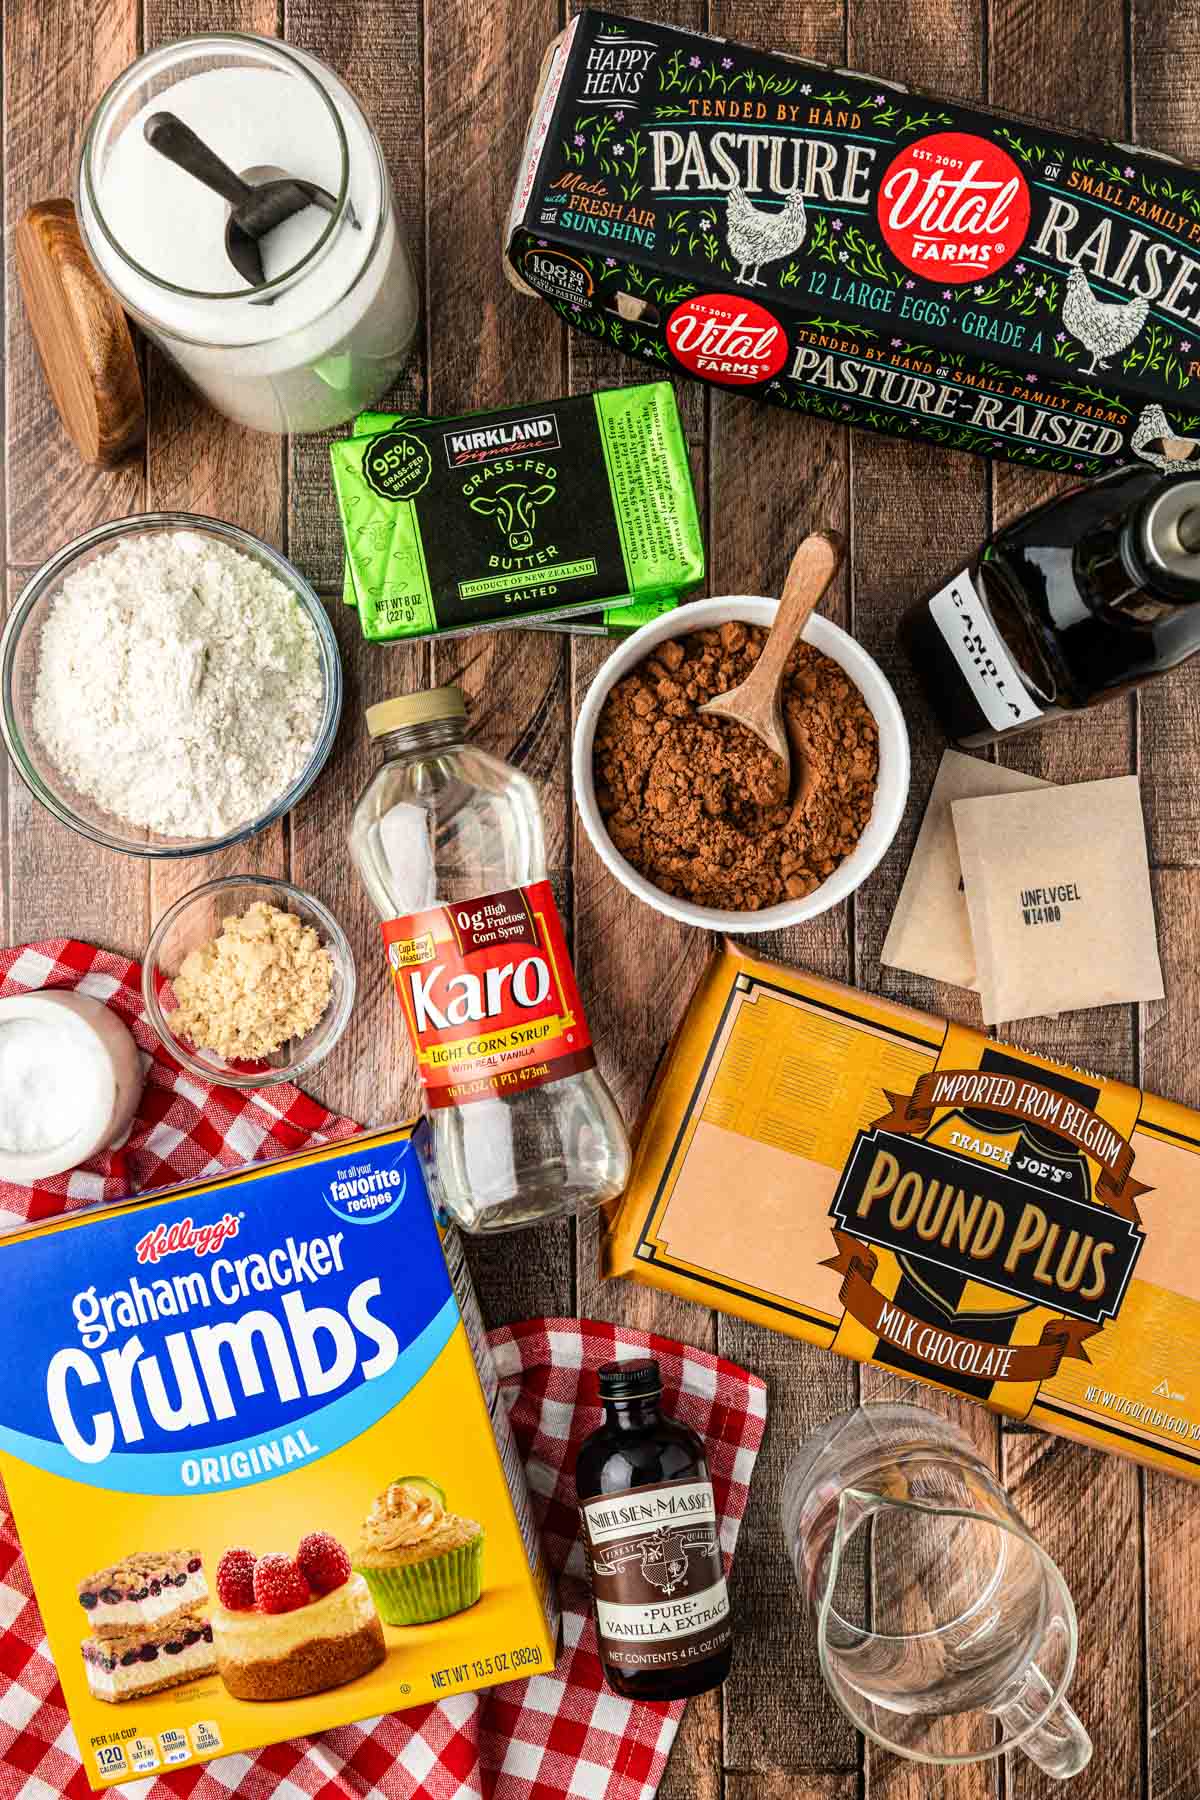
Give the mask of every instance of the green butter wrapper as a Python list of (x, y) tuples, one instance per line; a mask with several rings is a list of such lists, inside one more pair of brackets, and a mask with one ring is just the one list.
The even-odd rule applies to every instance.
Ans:
[(481, 1598), (484, 1536), (481, 1532), (472, 1542), (460, 1548), (416, 1562), (387, 1569), (364, 1567), (360, 1569), (382, 1620), (389, 1625), (399, 1626), (427, 1624), (466, 1610)]
[(591, 630), (610, 630), (609, 617), (619, 609), (652, 607), (654, 616), (704, 579), (703, 545), (683, 431), (671, 386), (658, 382), (601, 393), (448, 419), (369, 414), (358, 421), (367, 428), (331, 446), (333, 475), (347, 552), (345, 599), (357, 607), (364, 637), (384, 641), (588, 615)]
[(656, 601), (634, 602), (626, 606), (607, 608), (595, 613), (582, 614), (547, 622), (526, 620), (525, 629), (562, 632), (567, 634), (601, 636), (612, 638), (626, 637), (642, 626), (676, 609), (681, 602), (673, 597)]

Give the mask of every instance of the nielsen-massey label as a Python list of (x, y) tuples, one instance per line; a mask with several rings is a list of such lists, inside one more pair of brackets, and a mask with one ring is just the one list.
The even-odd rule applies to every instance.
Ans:
[(597, 1631), (604, 1661), (630, 1672), (676, 1669), (700, 1663), (724, 1649), (731, 1641), (730, 1607), (723, 1568), (713, 1490), (708, 1480), (684, 1480), (624, 1490), (581, 1503), (580, 1511), (591, 1572)]
[(1017, 666), (997, 630), (968, 570), (964, 570), (943, 587), (928, 603), (931, 616), (941, 632), (975, 700), (993, 729), (1009, 729), (1038, 720), (1045, 710), (1033, 700)]
[(384, 921), (382, 929), (390, 968), (412, 1041), (427, 1105), (436, 1108), (519, 1091), (592, 1069), (594, 1052), (550, 883), (542, 881)]
[[(1190, 1377), (1200, 1343), (1200, 1296), (1192, 1221), (1200, 1153), (1200, 1114), (1123, 1083), (998, 1043), (979, 1032), (728, 947), (713, 959), (659, 1073), (621, 1205), (606, 1219), (602, 1273), (642, 1281), (904, 1377), (947, 1387), (997, 1411), (1200, 1480), (1200, 1410)], [(820, 1070), (821, 1080), (795, 1080), (795, 1070)]]

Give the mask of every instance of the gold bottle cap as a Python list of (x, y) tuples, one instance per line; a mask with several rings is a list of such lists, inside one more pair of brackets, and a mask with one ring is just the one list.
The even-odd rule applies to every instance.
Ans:
[(407, 695), (395, 696), (368, 708), (365, 715), (369, 735), (374, 738), (404, 727), (440, 720), (466, 720), (466, 706), (462, 692), (457, 686), (449, 685)]

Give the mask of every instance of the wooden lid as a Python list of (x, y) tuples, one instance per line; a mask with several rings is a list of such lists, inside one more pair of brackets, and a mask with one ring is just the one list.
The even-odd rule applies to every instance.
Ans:
[(46, 378), (67, 433), (86, 462), (109, 468), (121, 463), (145, 436), (145, 407), (143, 389), (130, 328), (124, 312), (90, 262), (80, 236), (73, 203), (63, 198), (38, 202), (27, 211), (15, 230), (16, 263), (25, 305)]

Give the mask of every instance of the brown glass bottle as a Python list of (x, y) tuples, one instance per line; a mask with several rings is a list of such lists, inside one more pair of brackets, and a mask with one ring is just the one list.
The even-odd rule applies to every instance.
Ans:
[(650, 1358), (604, 1365), (598, 1375), (606, 1421), (583, 1443), (576, 1462), (576, 1488), (592, 1582), (593, 1609), (602, 1663), (610, 1685), (624, 1697), (662, 1701), (686, 1698), (722, 1684), (732, 1660), (732, 1632), (715, 1505), (702, 1443), (695, 1433), (660, 1413), (661, 1376), (658, 1363)]
[(1054, 497), (997, 532), (971, 564), (905, 616), (900, 629), (911, 659), (948, 736), (967, 748), (978, 748), (1122, 695), (1200, 652), (1200, 478), (1189, 462), (1174, 476), (1140, 464), (1118, 468), (1093, 483)]

